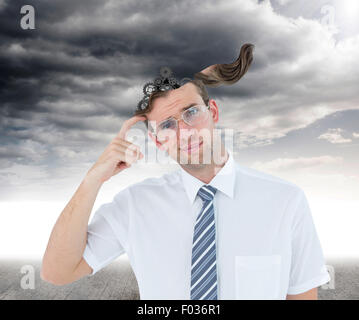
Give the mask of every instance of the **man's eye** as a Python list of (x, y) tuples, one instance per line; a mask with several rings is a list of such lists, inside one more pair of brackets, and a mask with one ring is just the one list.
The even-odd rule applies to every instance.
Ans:
[(166, 122), (162, 124), (160, 125), (162, 126), (160, 126), (163, 131), (163, 129), (167, 129), (171, 128), (171, 123), (170, 122)]
[(197, 108), (192, 108), (188, 110), (187, 113), (189, 116), (192, 116), (197, 114), (198, 110)]

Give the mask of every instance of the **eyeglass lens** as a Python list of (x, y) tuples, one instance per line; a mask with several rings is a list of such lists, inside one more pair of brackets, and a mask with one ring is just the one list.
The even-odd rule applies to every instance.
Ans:
[[(183, 112), (183, 120), (189, 125), (194, 125), (204, 120), (204, 116), (206, 112), (206, 106), (202, 106), (198, 105), (200, 106), (193, 106)], [(162, 130), (166, 130), (170, 129), (175, 130), (177, 126), (177, 120), (173, 118), (170, 118), (160, 123), (158, 127), (158, 133)]]

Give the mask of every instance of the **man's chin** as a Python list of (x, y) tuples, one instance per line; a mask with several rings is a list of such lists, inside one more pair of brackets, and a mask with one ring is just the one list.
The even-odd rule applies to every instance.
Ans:
[(196, 152), (187, 153), (186, 151), (178, 150), (177, 162), (182, 165), (198, 165), (209, 164), (211, 159), (204, 159), (203, 155), (204, 153), (202, 149), (201, 149)]

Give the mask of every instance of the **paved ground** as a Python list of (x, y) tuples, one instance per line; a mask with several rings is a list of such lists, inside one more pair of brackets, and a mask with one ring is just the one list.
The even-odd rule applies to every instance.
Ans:
[[(93, 276), (83, 278), (74, 283), (63, 286), (55, 286), (41, 280), (40, 275), (40, 270), (41, 262), (28, 260), (26, 261), (0, 261), (0, 300), (33, 299), (54, 299), (58, 300), (69, 299), (111, 299), (134, 300), (139, 299), (139, 293), (136, 279), (131, 267), (127, 261), (120, 258), (103, 269)], [(334, 267), (334, 289), (329, 289), (319, 288), (319, 299), (334, 299), (343, 300), (352, 299), (359, 300), (359, 259), (345, 260), (327, 260), (327, 265)], [(23, 289), (23, 286), (31, 286), (32, 283), (27, 280), (30, 274), (28, 268), (21, 274), (21, 268), (26, 265), (33, 266), (34, 276), (34, 289)]]

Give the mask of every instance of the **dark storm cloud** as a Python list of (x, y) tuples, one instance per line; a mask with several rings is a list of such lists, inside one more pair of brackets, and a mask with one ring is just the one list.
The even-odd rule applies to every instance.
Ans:
[(26, 161), (30, 165), (49, 164), (53, 167), (93, 161), (118, 130), (123, 121), (131, 115), (142, 96), (142, 85), (157, 76), (160, 66), (170, 66), (177, 78), (188, 77), (212, 64), (232, 62), (238, 57), (240, 46), (247, 42), (255, 44), (254, 61), (247, 74), (237, 85), (209, 89), (210, 96), (217, 99), (221, 110), (221, 127), (240, 128), (249, 145), (267, 144), (296, 128), (305, 126), (330, 112), (352, 107), (357, 100), (353, 89), (358, 80), (356, 75), (349, 71), (357, 65), (354, 58), (358, 50), (355, 42), (344, 44), (341, 48), (345, 55), (345, 62), (341, 51), (335, 52), (330, 40), (318, 22), (302, 19), (292, 20), (275, 12), (266, 2), (258, 7), (253, 0), (233, 1), (164, 1), (100, 1), (96, 0), (70, 1), (30, 1), (36, 11), (36, 30), (24, 30), (20, 29), (20, 7), (25, 3), (17, 0), (0, 1), (0, 133), (2, 168)]
[[(20, 11), (23, 1), (4, 1), (0, 10), (1, 29), (0, 34), (0, 102), (1, 142), (3, 146), (9, 146), (18, 138), (19, 149), (23, 140), (39, 141), (37, 128), (43, 128), (44, 132), (52, 126), (71, 135), (71, 130), (93, 130), (96, 124), (100, 127), (102, 122), (97, 119), (106, 115), (114, 120), (114, 126), (101, 127), (104, 133), (118, 127), (118, 119), (123, 119), (130, 116), (142, 95), (141, 90), (144, 82), (152, 80), (161, 66), (170, 65), (177, 78), (190, 76), (211, 64), (222, 62), (230, 62), (237, 58), (239, 49), (238, 45), (233, 45), (234, 39), (244, 38), (246, 30), (233, 31), (227, 26), (212, 22), (204, 15), (199, 3), (191, 1), (169, 2), (164, 6), (162, 1), (150, 1), (146, 2), (134, 1), (38, 1), (28, 2), (35, 7), (36, 30), (21, 30), (20, 25)], [(216, 1), (207, 1), (212, 16)], [(126, 91), (138, 86), (138, 94), (127, 94)], [(249, 97), (253, 91), (242, 89), (239, 93)], [(83, 121), (91, 117), (94, 121)], [(221, 96), (221, 88), (216, 92)], [(260, 60), (253, 69), (260, 65)], [(196, 10), (189, 14), (191, 8)], [(230, 49), (222, 50), (223, 46)], [(222, 95), (227, 92), (224, 88)]]
[[(89, 89), (73, 84), (71, 77), (76, 76), (86, 79), (98, 79), (102, 77), (115, 77), (124, 81), (118, 89), (125, 89), (130, 86), (153, 78), (160, 66), (170, 65), (178, 78), (187, 77), (213, 63), (228, 63), (237, 58), (240, 44), (247, 40), (252, 43), (257, 36), (245, 22), (241, 28), (235, 28), (213, 13), (213, 9), (218, 2), (207, 1), (208, 17), (197, 3), (186, 1), (180, 3), (172, 2), (164, 7), (161, 1), (140, 2), (128, 1), (115, 2), (81, 1), (37, 1), (33, 3), (36, 11), (36, 30), (22, 30), (19, 26), (20, 1), (6, 1), (0, 14), (3, 26), (0, 36), (2, 40), (0, 63), (2, 67), (1, 74), (1, 100), (9, 115), (16, 115), (17, 110), (27, 109), (30, 104), (32, 110), (42, 111), (39, 101), (53, 101), (65, 99), (69, 91), (74, 94), (81, 89), (83, 96), (91, 101), (104, 94), (105, 86)], [(249, 97), (254, 93), (252, 88), (244, 87), (236, 91), (220, 87), (216, 91), (217, 96), (234, 95)], [(266, 65), (266, 57), (258, 55), (250, 70), (254, 72)], [(272, 60), (288, 59), (291, 55), (287, 52), (270, 54)], [(117, 107), (124, 116), (131, 114), (127, 104), (122, 106), (120, 101)], [(50, 83), (57, 87), (58, 91), (49, 91), (45, 85)], [(67, 75), (67, 81), (61, 81), (63, 75)], [(131, 102), (135, 106), (139, 96)], [(101, 109), (106, 113), (106, 105)], [(192, 16), (187, 10), (192, 9)], [(224, 10), (223, 16), (229, 11)]]

